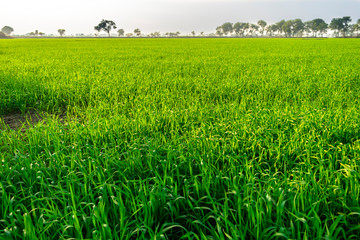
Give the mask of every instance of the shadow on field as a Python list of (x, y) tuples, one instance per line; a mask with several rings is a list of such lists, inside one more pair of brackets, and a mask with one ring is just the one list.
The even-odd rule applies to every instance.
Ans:
[[(23, 113), (19, 112), (15, 112), (4, 115), (0, 115), (0, 129), (3, 130), (9, 128), (16, 131), (19, 130), (24, 133), (28, 129), (32, 126), (33, 126), (39, 123), (39, 122), (46, 123), (44, 120), (46, 114), (44, 113), (33, 111), (29, 111), (31, 112)], [(65, 114), (62, 114), (58, 116), (61, 122), (64, 123)]]

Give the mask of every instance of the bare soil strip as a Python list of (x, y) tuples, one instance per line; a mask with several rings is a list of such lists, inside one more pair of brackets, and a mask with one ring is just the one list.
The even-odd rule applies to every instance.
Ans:
[[(13, 130), (17, 130), (21, 129), (21, 132), (25, 132), (28, 128), (34, 125), (44, 120), (43, 119), (44, 113), (32, 111), (33, 112), (28, 112), (24, 114), (19, 112), (12, 113), (4, 115), (0, 115), (0, 129), (3, 130), (8, 126), (9, 128)], [(60, 115), (61, 121), (63, 122), (64, 115)]]

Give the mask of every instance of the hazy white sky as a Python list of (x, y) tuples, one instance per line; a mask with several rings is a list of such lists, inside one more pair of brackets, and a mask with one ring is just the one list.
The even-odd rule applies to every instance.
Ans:
[(273, 23), (283, 19), (302, 18), (304, 21), (319, 17), (329, 22), (334, 17), (351, 16), (354, 22), (360, 18), (360, 0), (1, 0), (0, 7), (0, 28), (6, 25), (12, 26), (15, 30), (14, 34), (24, 34), (36, 30), (50, 34), (56, 34), (58, 28), (65, 28), (67, 34), (84, 33), (94, 33), (93, 27), (102, 19), (114, 20), (119, 28), (124, 28), (126, 32), (133, 32), (134, 28), (139, 28), (145, 33), (157, 31), (163, 32), (174, 31), (179, 31), (184, 34), (189, 33), (193, 30), (197, 32), (203, 31), (207, 33), (215, 31), (216, 26), (228, 21), (233, 22), (241, 21), (256, 22), (261, 18), (269, 23)]

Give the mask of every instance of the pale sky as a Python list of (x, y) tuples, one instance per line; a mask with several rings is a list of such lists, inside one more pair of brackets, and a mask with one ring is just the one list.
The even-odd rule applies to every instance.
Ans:
[(131, 32), (137, 27), (144, 33), (159, 31), (163, 33), (180, 31), (183, 35), (195, 30), (198, 34), (201, 30), (206, 33), (215, 32), (215, 28), (225, 22), (256, 22), (261, 19), (271, 23), (286, 19), (300, 18), (304, 21), (322, 17), (327, 23), (334, 17), (352, 16), (353, 22), (360, 18), (360, 0), (1, 0), (0, 7), (0, 28), (6, 25), (13, 27), (15, 31), (14, 34), (23, 34), (38, 30), (47, 34), (57, 34), (57, 29), (62, 28), (66, 29), (66, 34), (84, 33), (85, 34), (94, 33), (93, 27), (103, 19), (113, 20), (119, 28), (123, 28), (126, 33)]

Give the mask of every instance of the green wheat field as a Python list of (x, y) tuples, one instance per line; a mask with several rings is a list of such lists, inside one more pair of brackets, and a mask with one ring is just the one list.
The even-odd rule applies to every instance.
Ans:
[[(22, 39), (0, 40), (0, 239), (267, 239), (360, 239), (360, 39)], [(17, 115), (38, 116), (36, 123), (29, 118), (22, 126), (14, 127), (3, 119)]]

